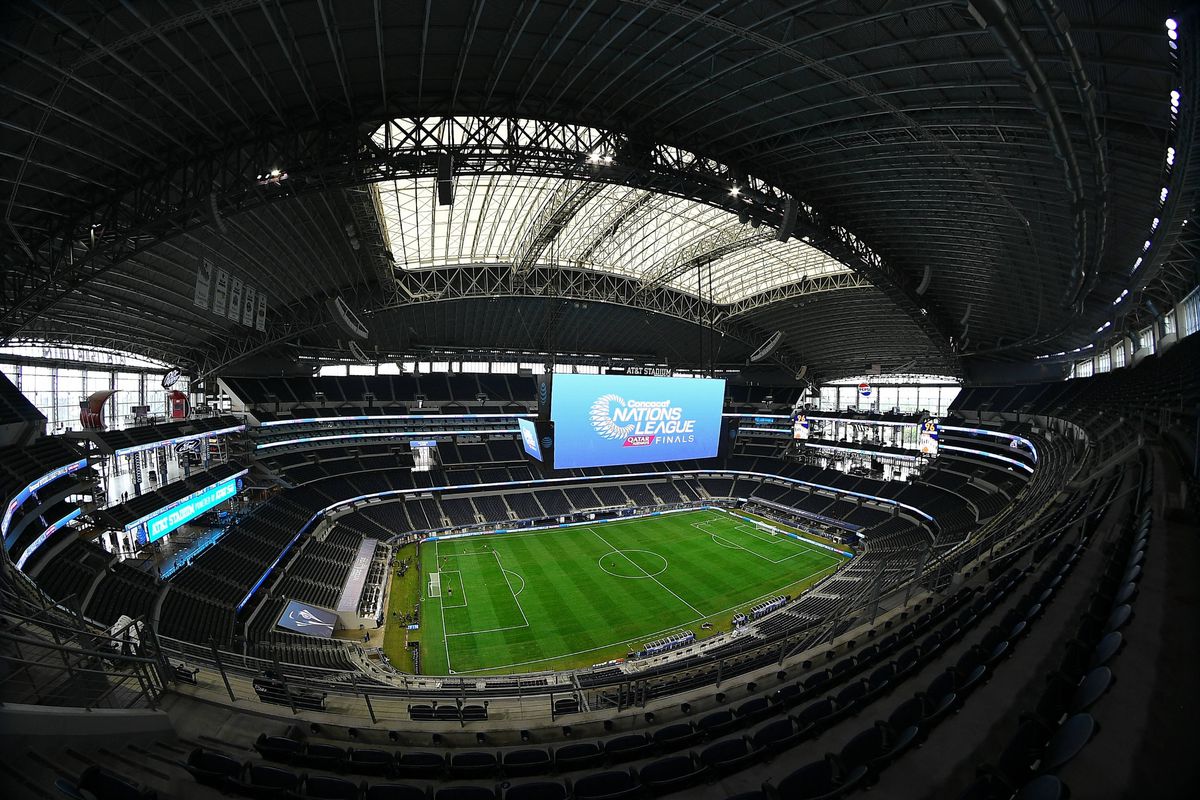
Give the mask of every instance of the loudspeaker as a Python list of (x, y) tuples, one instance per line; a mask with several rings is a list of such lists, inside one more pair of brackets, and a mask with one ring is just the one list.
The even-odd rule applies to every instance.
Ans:
[(360, 339), (367, 339), (369, 332), (366, 327), (349, 308), (340, 296), (333, 299), (328, 300), (327, 304), (334, 322), (343, 332), (352, 337)]
[(437, 192), (439, 205), (453, 205), (454, 199), (453, 172), (453, 158), (450, 152), (439, 153), (437, 176)]
[(795, 227), (798, 211), (798, 204), (794, 197), (788, 196), (786, 199), (780, 228), (776, 231), (776, 238), (778, 241), (785, 242), (791, 237)]
[(210, 210), (213, 221), (219, 231), (223, 234), (227, 233), (227, 227), (219, 211), (217, 193), (212, 191), (209, 198)]
[(348, 344), (348, 348), (352, 356), (359, 362), (365, 364), (370, 364), (374, 362), (372, 360), (355, 341), (350, 341)]
[(756, 363), (769, 357), (777, 350), (781, 343), (784, 335), (781, 330), (777, 330), (774, 334), (755, 351), (751, 355), (748, 360), (752, 363)]
[(920, 296), (926, 292), (931, 282), (932, 274), (932, 266), (927, 263), (924, 269), (924, 274), (922, 280), (916, 289), (916, 294)]

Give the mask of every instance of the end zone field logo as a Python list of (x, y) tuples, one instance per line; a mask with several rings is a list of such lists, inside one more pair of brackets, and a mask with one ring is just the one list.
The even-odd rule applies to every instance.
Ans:
[(695, 420), (682, 418), (682, 409), (671, 405), (670, 400), (652, 401), (626, 400), (618, 395), (609, 393), (597, 397), (590, 406), (589, 419), (597, 435), (606, 440), (624, 440), (623, 447), (649, 446), (658, 442), (662, 444), (689, 443), (695, 440)]

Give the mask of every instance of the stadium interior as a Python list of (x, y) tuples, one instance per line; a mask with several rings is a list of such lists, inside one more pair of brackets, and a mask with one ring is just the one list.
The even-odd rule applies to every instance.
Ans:
[(1195, 721), (1200, 709), (1200, 163), (1192, 164), (1200, 97), (1200, 15), (1193, 3), (1115, 0), (507, 0), (11, 0), (0, 4), (0, 631), (0, 784), (9, 799), (609, 800), (660, 797), (802, 800), (845, 797), (985, 800), (1196, 796)]

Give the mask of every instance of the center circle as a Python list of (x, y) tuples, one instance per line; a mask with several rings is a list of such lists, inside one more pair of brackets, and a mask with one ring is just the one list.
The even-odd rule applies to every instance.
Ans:
[(668, 562), (665, 557), (653, 551), (637, 549), (612, 550), (599, 558), (598, 563), (603, 572), (622, 578), (640, 579), (653, 577), (663, 573), (667, 568)]

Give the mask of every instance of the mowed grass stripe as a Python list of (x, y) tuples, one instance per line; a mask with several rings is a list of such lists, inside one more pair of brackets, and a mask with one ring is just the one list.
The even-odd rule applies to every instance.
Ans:
[[(440, 630), (437, 599), (426, 598), (422, 611), (423, 673), (482, 672), (577, 667), (624, 655), (628, 650), (671, 630), (689, 627), (703, 637), (699, 624), (706, 618), (719, 630), (728, 629), (733, 610), (747, 608), (752, 602), (808, 584), (844, 559), (837, 555), (763, 532), (747, 537), (744, 523), (717, 512), (702, 511), (595, 525), (597, 537), (586, 527), (441, 541), (421, 546), (422, 564), (431, 563), (439, 552), (448, 568), (460, 570), (468, 608), (445, 608), (446, 632)], [(741, 546), (735, 550), (714, 541), (712, 534)], [(483, 566), (486, 556), (466, 554), (491, 550), (491, 566)], [(774, 558), (761, 558), (758, 552), (775, 554)], [(624, 555), (609, 552), (613, 549), (631, 551)], [(502, 567), (518, 575), (505, 577)]]

